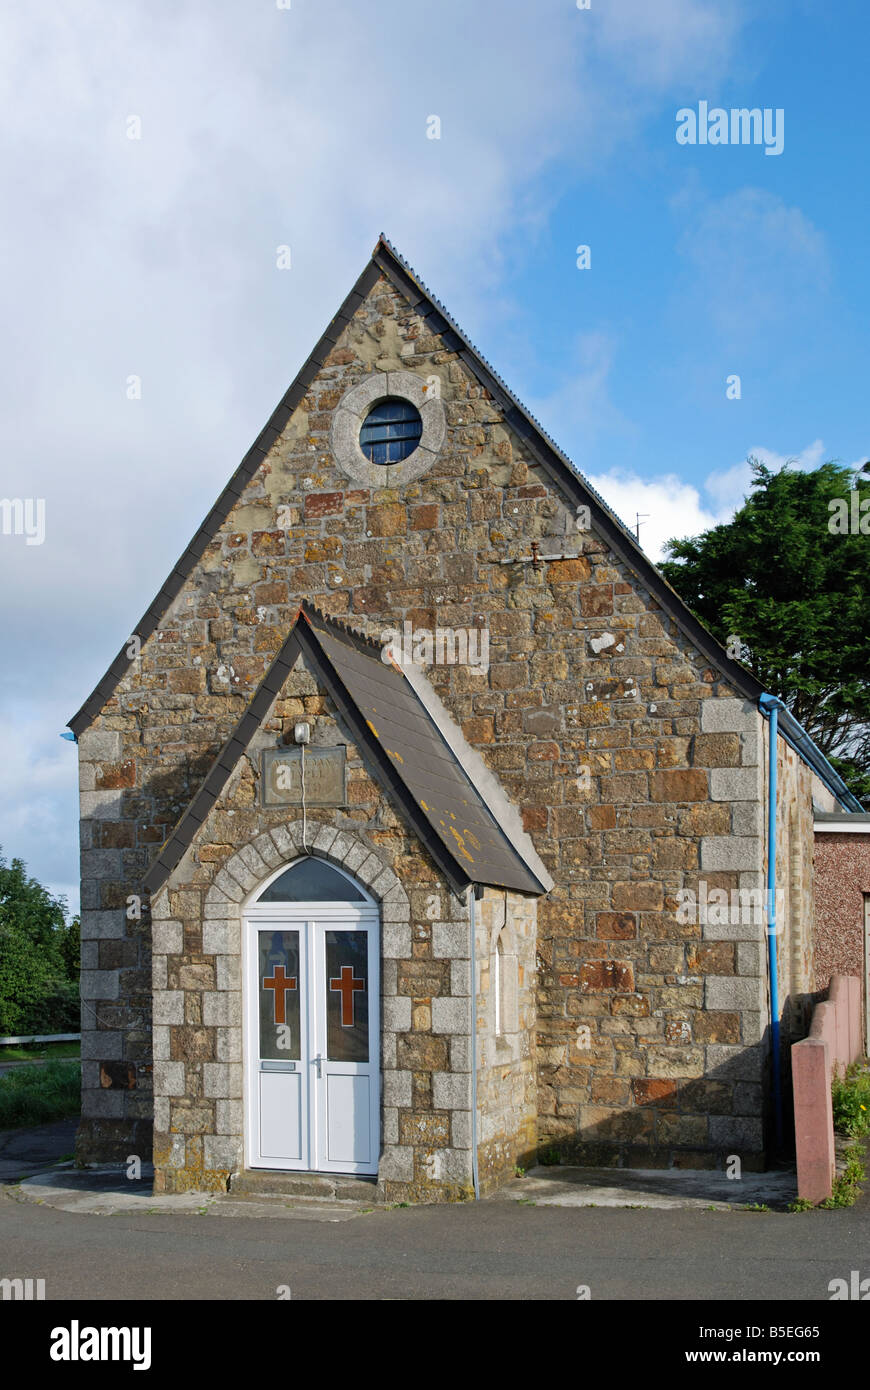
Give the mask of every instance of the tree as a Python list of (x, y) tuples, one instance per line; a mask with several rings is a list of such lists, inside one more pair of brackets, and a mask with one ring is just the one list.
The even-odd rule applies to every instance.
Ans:
[(852, 470), (830, 462), (809, 473), (785, 466), (775, 473), (751, 456), (752, 492), (730, 522), (716, 526), (697, 537), (669, 540), (661, 571), (700, 620), (743, 661), (768, 691), (779, 695), (859, 798), (870, 799), (870, 486), (869, 464), (855, 477)]
[(53, 896), (32, 877), (28, 877), (24, 863), (16, 858), (8, 866), (0, 853), (0, 1035), (79, 1030), (78, 981), (78, 918), (67, 924), (65, 899)]

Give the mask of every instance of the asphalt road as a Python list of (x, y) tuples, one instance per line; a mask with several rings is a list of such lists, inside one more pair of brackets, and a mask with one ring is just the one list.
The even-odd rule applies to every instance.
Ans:
[(45, 1278), (46, 1300), (275, 1300), (280, 1286), (289, 1286), (293, 1300), (576, 1300), (578, 1286), (588, 1286), (592, 1300), (830, 1300), (829, 1281), (857, 1271), (870, 1278), (870, 1194), (852, 1208), (801, 1214), (538, 1207), (506, 1202), (374, 1211), (348, 1221), (182, 1215), (83, 1215), (23, 1203), (0, 1191), (0, 1277)]
[(8, 1130), (0, 1130), (0, 1182), (10, 1182), (41, 1171), (72, 1154), (79, 1122), (78, 1117), (69, 1117), (43, 1126)]

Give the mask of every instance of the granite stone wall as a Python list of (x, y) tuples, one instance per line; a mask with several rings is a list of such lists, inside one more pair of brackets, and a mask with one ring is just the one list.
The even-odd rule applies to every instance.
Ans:
[(477, 1056), (479, 1129), (478, 1140), (478, 1168), (481, 1193), (486, 1193), (537, 1161), (537, 1084), (535, 1058), (536, 1014), (536, 934), (537, 901), (515, 894), (488, 888), (475, 904)]
[[(382, 1144), (377, 1177), (386, 1201), (462, 1199), (471, 1189), (471, 1007), (468, 966), (470, 933), (467, 902), (458, 899), (368, 774), (339, 717), (300, 660), (209, 816), (167, 884), (153, 900), (154, 1068), (155, 1165), (157, 1190), (224, 1189), (233, 1173), (244, 1169), (242, 938), (244, 904), (276, 869), (309, 851), (350, 872), (380, 904), (381, 990)], [(293, 724), (303, 715), (312, 728), (312, 747), (343, 745), (346, 749), (348, 806), (340, 809), (309, 809), (304, 824), (298, 811), (260, 805), (260, 752), (291, 741)]]
[[(597, 1162), (714, 1163), (723, 1151), (760, 1152), (759, 1081), (763, 1007), (762, 938), (677, 922), (678, 892), (705, 878), (735, 888), (764, 872), (760, 825), (759, 719), (594, 531), (578, 529), (574, 505), (530, 457), (523, 440), (450, 345), (428, 328), (384, 277), (361, 305), (195, 570), (79, 745), (82, 762), (82, 879), (87, 1001), (83, 1122), (77, 1151), (83, 1160), (146, 1150), (151, 1105), (149, 1036), (150, 922), (124, 915), (155, 853), (192, 797), (282, 642), (303, 596), (377, 638), (388, 627), (482, 627), (489, 633), (489, 667), (435, 666), (429, 674), (447, 708), (513, 800), (556, 886), (538, 911), (537, 1048), (538, 1142), (567, 1156)], [(363, 484), (343, 467), (329, 444), (335, 413), (349, 389), (399, 371), (416, 374), (444, 405), (445, 437), (421, 476)], [(432, 941), (433, 985), (449, 972), (449, 912), (441, 955)], [(234, 853), (247, 842), (237, 824), (211, 853)], [(532, 563), (531, 544), (561, 559)]]
[[(777, 765), (777, 958), (784, 1074), (789, 1074), (789, 1046), (807, 1035), (812, 1012), (815, 983), (814, 949), (815, 889), (813, 819), (814, 773), (785, 740), (779, 737)], [(767, 732), (766, 728), (764, 763), (765, 776), (764, 797), (767, 802)]]

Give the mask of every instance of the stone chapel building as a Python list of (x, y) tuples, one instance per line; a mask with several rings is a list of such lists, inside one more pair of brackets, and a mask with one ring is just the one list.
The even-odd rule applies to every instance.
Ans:
[[(70, 724), (79, 745), (81, 798), (83, 1102), (78, 1161), (96, 1164), (152, 1155), (159, 1191), (308, 1183), (308, 1190), (348, 1193), (360, 1179), (384, 1201), (453, 1200), (488, 1191), (540, 1156), (588, 1164), (717, 1166), (736, 1153), (748, 1168), (763, 1166), (774, 1142), (767, 925), (750, 906), (764, 888), (768, 854), (769, 732), (774, 702), (693, 617), (629, 534), (385, 239), (107, 673)], [(773, 818), (778, 913), (776, 1015), (784, 1042), (801, 1035), (813, 982), (813, 813), (860, 809), (822, 755), (783, 710), (775, 740)]]

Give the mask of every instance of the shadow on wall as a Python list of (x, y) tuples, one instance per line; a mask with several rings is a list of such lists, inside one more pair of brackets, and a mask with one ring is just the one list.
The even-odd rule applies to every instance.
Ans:
[[(581, 1132), (570, 1122), (548, 1113), (539, 1114), (538, 1162), (621, 1168), (678, 1168), (725, 1169), (736, 1156), (745, 1171), (763, 1171), (776, 1159), (769, 1065), (770, 1030), (768, 1025), (760, 1042), (748, 1046), (700, 1078), (625, 1078), (623, 1094), (628, 1091), (636, 1102), (631, 1107), (606, 1109), (605, 1102), (583, 1101), (587, 1115)], [(564, 1068), (545, 1066), (538, 1069), (543, 1097), (547, 1096), (549, 1086), (564, 1088)], [(783, 1100), (783, 1129), (787, 1155), (793, 1151), (793, 1117), (790, 1087)], [(623, 1084), (619, 1078), (603, 1083), (608, 1087)], [(679, 1066), (679, 1049), (675, 1049), (674, 1066)], [(783, 1044), (784, 1059), (790, 1050)]]

